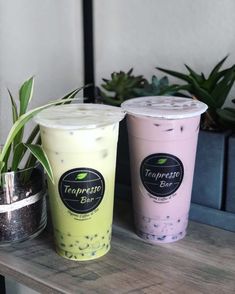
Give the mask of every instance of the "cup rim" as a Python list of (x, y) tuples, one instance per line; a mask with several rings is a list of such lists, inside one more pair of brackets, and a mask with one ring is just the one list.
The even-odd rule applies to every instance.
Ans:
[(120, 105), (128, 114), (141, 117), (147, 117), (163, 119), (181, 119), (194, 117), (199, 116), (207, 110), (208, 106), (204, 103), (195, 99), (183, 97), (173, 96), (147, 96), (143, 97), (138, 97), (127, 100)]

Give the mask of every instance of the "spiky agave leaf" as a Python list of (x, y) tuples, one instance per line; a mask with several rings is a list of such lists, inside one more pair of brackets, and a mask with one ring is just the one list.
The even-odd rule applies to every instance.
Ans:
[[(209, 128), (213, 128), (215, 125), (219, 125), (221, 120), (219, 117), (220, 113), (225, 114), (221, 108), (222, 108), (229, 94), (231, 89), (234, 84), (235, 78), (235, 65), (232, 66), (223, 70), (221, 68), (228, 56), (226, 56), (216, 64), (206, 79), (205, 76), (202, 72), (201, 75), (197, 74), (193, 69), (186, 65), (186, 67), (189, 71), (189, 75), (169, 70), (158, 68), (160, 70), (171, 75), (180, 79), (187, 82), (187, 88), (185, 88), (190, 94), (197, 97), (197, 99), (207, 104), (209, 108), (207, 112), (212, 119), (213, 125), (209, 126)], [(231, 117), (231, 124), (232, 122), (232, 117), (227, 115), (227, 120)], [(203, 125), (208, 125), (207, 123)]]

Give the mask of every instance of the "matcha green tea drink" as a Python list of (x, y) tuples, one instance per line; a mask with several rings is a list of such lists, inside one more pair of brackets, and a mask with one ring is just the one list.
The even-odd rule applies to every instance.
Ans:
[(117, 145), (119, 125), (119, 121), (123, 119), (124, 113), (121, 108), (98, 104), (71, 104), (69, 105), (55, 106), (47, 109), (38, 114), (35, 119), (40, 126), (40, 130), (43, 148), (47, 155), (53, 170), (54, 178), (54, 184), (48, 179), (50, 206), (55, 238), (56, 250), (58, 254), (66, 258), (74, 260), (88, 260), (97, 258), (107, 253), (110, 248), (111, 233), (112, 229), (113, 203)]

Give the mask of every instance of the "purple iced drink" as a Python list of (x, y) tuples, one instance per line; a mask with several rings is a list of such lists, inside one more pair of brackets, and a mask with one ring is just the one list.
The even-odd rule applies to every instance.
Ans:
[(181, 239), (185, 236), (188, 222), (188, 216), (190, 205), (196, 150), (201, 113), (205, 112), (207, 107), (204, 103), (188, 98), (170, 97), (161, 96), (157, 97), (146, 97), (130, 99), (121, 105), (127, 113), (127, 118), (131, 167), (132, 191), (135, 225), (137, 234), (142, 238), (152, 243), (164, 243), (173, 242)]

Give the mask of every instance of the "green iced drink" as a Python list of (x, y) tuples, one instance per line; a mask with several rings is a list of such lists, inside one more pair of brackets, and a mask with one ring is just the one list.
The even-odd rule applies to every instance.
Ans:
[(116, 155), (119, 125), (119, 121), (123, 119), (124, 113), (120, 108), (97, 104), (71, 104), (73, 105), (54, 106), (43, 111), (36, 117), (37, 124), (39, 122), (43, 148), (47, 155), (51, 164), (54, 176), (54, 184), (48, 179), (50, 205), (55, 238), (56, 250), (58, 254), (66, 258), (76, 260), (88, 260), (97, 258), (107, 253), (110, 248), (110, 244), (112, 228), (114, 187), (116, 162)]

